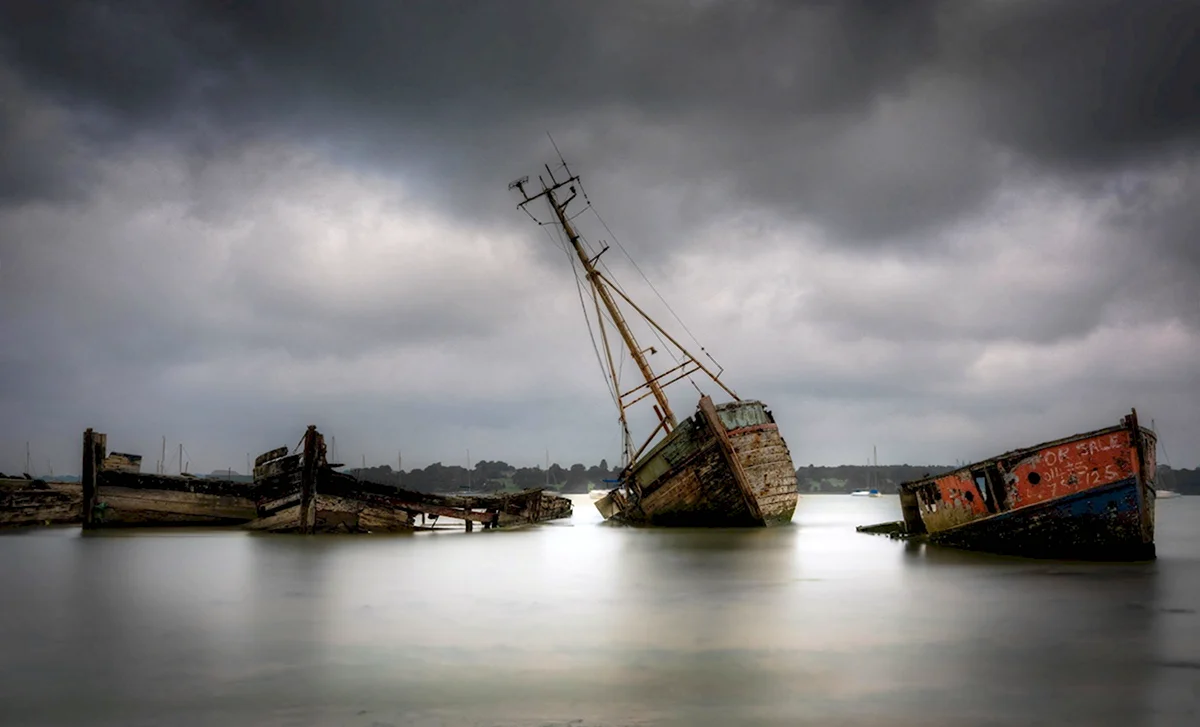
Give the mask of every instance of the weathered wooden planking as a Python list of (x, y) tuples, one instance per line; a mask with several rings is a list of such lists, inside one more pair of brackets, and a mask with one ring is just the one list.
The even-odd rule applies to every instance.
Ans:
[(615, 491), (595, 502), (604, 518), (659, 525), (715, 526), (722, 525), (773, 525), (791, 522), (797, 500), (795, 472), (789, 451), (768, 411), (760, 401), (742, 401), (715, 406), (704, 396), (695, 415), (679, 423), (678, 427), (639, 461), (627, 478), (628, 494)]
[(180, 491), (104, 486), (100, 486), (97, 495), (97, 523), (103, 526), (173, 524), (191, 523), (196, 524), (236, 524), (248, 522), (256, 518), (257, 513), (254, 501), (246, 497)]
[(736, 453), (723, 423), (718, 415), (710, 397), (701, 396), (699, 408), (707, 424), (732, 480), (742, 496), (744, 504), (752, 519), (765, 524), (755, 493), (749, 482), (740, 457)]
[(82, 515), (82, 486), (77, 483), (49, 483), (39, 480), (21, 479), (0, 479), (0, 527), (20, 527), (36, 525), (80, 523)]
[(246, 526), (251, 529), (278, 532), (391, 532), (423, 528), (415, 524), (415, 515), (462, 519), (468, 531), (475, 521), (488, 527), (517, 522), (534, 522), (549, 518), (570, 517), (571, 500), (545, 493), (539, 488), (516, 493), (486, 496), (443, 496), (404, 490), (381, 484), (360, 481), (353, 477), (333, 470), (327, 463), (323, 436), (311, 425), (306, 432), (301, 454), (271, 458), (266, 455), (281, 455), (280, 449), (265, 454), (253, 474), (258, 518)]
[(257, 457), (254, 462), (254, 466), (258, 467), (267, 462), (287, 456), (289, 451), (288, 447), (283, 446), (262, 454)]
[(255, 481), (273, 478), (301, 469), (303, 464), (303, 454), (301, 453), (272, 460), (263, 464), (254, 466), (253, 477)]

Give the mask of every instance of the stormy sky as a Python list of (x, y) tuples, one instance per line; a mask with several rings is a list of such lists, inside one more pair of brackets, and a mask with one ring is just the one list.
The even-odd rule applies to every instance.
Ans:
[[(881, 463), (951, 463), (1115, 423), (1132, 408), (1156, 424), (1172, 466), (1200, 465), (1200, 3), (1183, 0), (958, 0), (942, 2), (557, 2), (144, 0), (75, 2), (17, 1), (0, 4), (0, 472), (21, 471), (29, 441), (36, 473), (77, 471), (82, 429), (107, 431), (111, 450), (142, 453), (150, 470), (166, 436), (169, 467), (182, 441), (191, 471), (245, 470), (246, 456), (297, 441), (308, 423), (337, 438), (339, 460), (411, 466), (502, 458), (516, 465), (619, 459), (620, 433), (583, 318), (570, 261), (547, 232), (518, 210), (508, 181), (557, 162), (549, 131), (594, 203), (576, 221), (626, 287), (689, 345), (691, 332), (720, 363), (737, 394), (769, 403), (798, 464), (865, 463), (877, 444)], [(623, 246), (687, 327), (681, 328), (619, 250)], [(696, 390), (682, 383), (669, 390), (680, 414), (692, 412)], [(651, 358), (659, 370), (674, 365), (663, 351)]]

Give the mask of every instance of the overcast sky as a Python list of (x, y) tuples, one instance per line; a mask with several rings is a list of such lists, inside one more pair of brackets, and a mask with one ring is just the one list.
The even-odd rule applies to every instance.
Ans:
[[(246, 456), (298, 441), (308, 423), (337, 438), (339, 460), (411, 466), (501, 458), (518, 465), (619, 459), (617, 419), (587, 333), (568, 257), (516, 205), (507, 182), (555, 160), (549, 130), (611, 232), (588, 210), (577, 220), (591, 241), (618, 239), (743, 396), (772, 406), (797, 464), (866, 463), (877, 444), (881, 463), (952, 463), (1116, 423), (1132, 407), (1157, 425), (1171, 465), (1196, 467), (1200, 452), (1200, 2), (1000, 0), (929, 2), (246, 2), (26, 2), (0, 4), (0, 472), (21, 471), (29, 440), (36, 472), (77, 472), (82, 429), (107, 431), (111, 450), (142, 453), (150, 470), (165, 436), (170, 460), (182, 440), (193, 471), (246, 467)], [(604, 258), (638, 300), (658, 300), (614, 250)], [(696, 392), (685, 384), (669, 390), (680, 416), (693, 412)]]

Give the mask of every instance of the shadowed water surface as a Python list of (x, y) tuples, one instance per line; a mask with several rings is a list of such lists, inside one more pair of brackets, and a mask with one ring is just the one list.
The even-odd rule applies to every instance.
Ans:
[(1133, 564), (1095, 564), (1023, 560), (920, 547), (854, 532), (854, 526), (899, 517), (896, 497), (858, 498), (832, 495), (802, 497), (793, 527), (742, 531), (629, 529), (603, 526), (587, 496), (576, 497), (573, 521), (515, 531), (309, 538), (214, 531), (111, 532), (83, 535), (71, 528), (0, 535), (0, 725), (348, 725), (747, 725), (1196, 725), (1200, 716), (1200, 498), (1178, 498), (1158, 504), (1158, 561)]

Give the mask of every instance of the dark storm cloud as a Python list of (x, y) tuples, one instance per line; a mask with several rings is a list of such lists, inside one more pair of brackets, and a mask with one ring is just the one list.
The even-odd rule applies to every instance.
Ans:
[[(1130, 163), (1174, 151), (1195, 140), (1200, 104), (1196, 91), (1198, 5), (1178, 2), (763, 2), (624, 3), (464, 2), (230, 2), (16, 3), (3, 12), (5, 56), (25, 80), (80, 109), (76, 122), (94, 133), (143, 130), (223, 134), (290, 133), (331, 140), (345, 154), (402, 161), (405, 168), (466, 185), (470, 206), (504, 204), (494, 186), (544, 155), (543, 129), (579, 128), (568, 155), (617, 172), (635, 167), (651, 141), (618, 128), (629, 120), (663, 129), (676, 153), (652, 157), (662, 176), (721, 179), (745, 199), (842, 228), (852, 237), (886, 237), (921, 231), (980, 205), (999, 179), (992, 152), (1008, 149), (1032, 164), (1064, 172)], [(894, 114), (873, 128), (867, 117), (892, 103)]]

